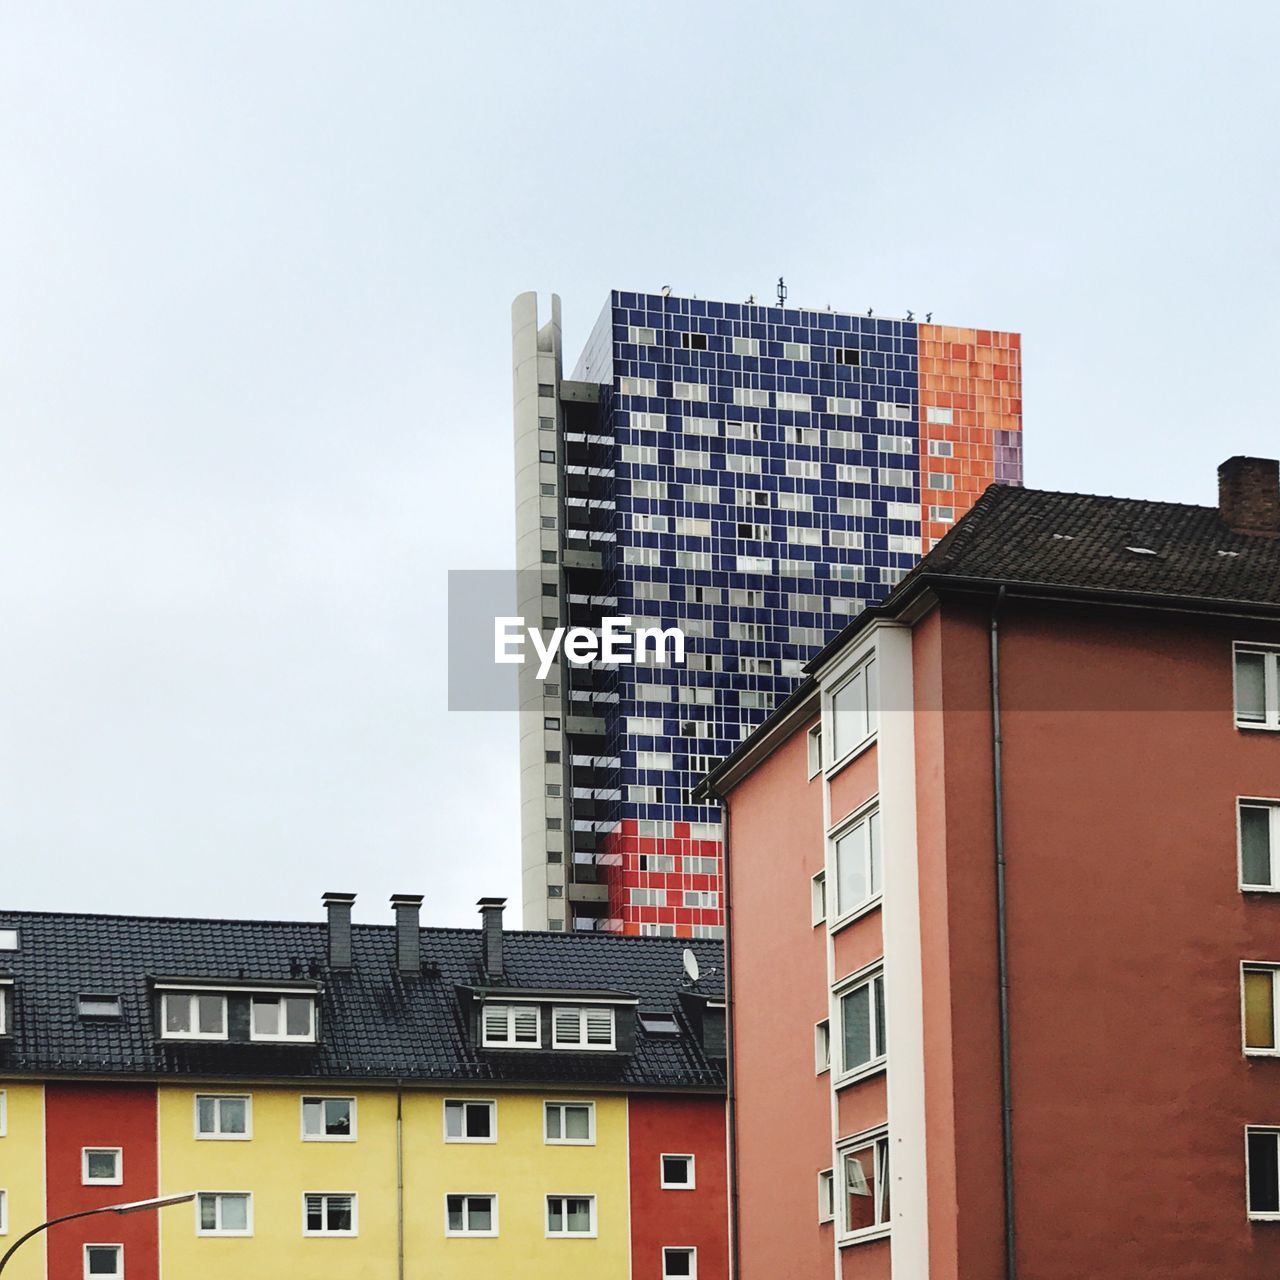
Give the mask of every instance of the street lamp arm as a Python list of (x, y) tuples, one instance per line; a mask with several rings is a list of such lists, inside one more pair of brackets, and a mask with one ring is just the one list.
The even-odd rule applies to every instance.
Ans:
[(56, 1217), (38, 1225), (17, 1238), (0, 1258), (0, 1272), (4, 1271), (5, 1266), (21, 1245), (41, 1233), (56, 1225), (83, 1218), (108, 1213), (124, 1214), (159, 1208), (178, 1203), (189, 1202), (195, 1198), (195, 1192), (125, 1204), (102, 1206)]

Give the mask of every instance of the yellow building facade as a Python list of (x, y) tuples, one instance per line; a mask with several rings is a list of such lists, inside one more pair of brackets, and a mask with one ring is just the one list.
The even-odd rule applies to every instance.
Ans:
[[(44, 1091), (41, 1085), (7, 1083), (0, 1086), (0, 1189), (3, 1193), (3, 1218), (0, 1223), (6, 1233), (0, 1236), (0, 1256), (21, 1234), (45, 1221), (45, 1162)], [(44, 1242), (38, 1239), (24, 1246), (5, 1270), (5, 1280), (45, 1280)]]
[[(161, 1255), (167, 1275), (227, 1275), (239, 1280), (274, 1280), (293, 1271), (310, 1280), (378, 1280), (397, 1276), (402, 1235), (405, 1280), (472, 1280), (486, 1276), (554, 1280), (627, 1276), (630, 1247), (627, 1099), (623, 1096), (503, 1090), (494, 1092), (369, 1088), (350, 1091), (218, 1084), (181, 1086), (160, 1085), (158, 1113), (161, 1195), (188, 1191), (249, 1197), (248, 1225), (244, 1234), (209, 1234), (201, 1229), (199, 1203), (162, 1214)], [(201, 1137), (197, 1120), (197, 1098), (247, 1098), (245, 1134)], [(547, 1142), (546, 1102), (590, 1105), (591, 1142)], [(349, 1133), (324, 1138), (304, 1135), (303, 1107), (325, 1098), (354, 1102)], [(492, 1235), (454, 1235), (448, 1231), (448, 1196), (490, 1197)], [(308, 1234), (306, 1197), (352, 1197), (350, 1234)], [(444, 1113), (448, 1100), (492, 1104), (489, 1138), (448, 1138)], [(549, 1234), (548, 1197), (590, 1201), (590, 1230), (584, 1234)]]

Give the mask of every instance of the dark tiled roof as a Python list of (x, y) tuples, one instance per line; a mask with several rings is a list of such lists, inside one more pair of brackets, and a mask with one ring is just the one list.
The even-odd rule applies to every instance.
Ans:
[[(353, 925), (353, 969), (330, 972), (326, 959), (327, 933), (324, 923), (205, 920), (0, 911), (0, 928), (19, 929), (20, 950), (0, 953), (0, 971), (15, 978), (12, 1035), (0, 1039), (0, 1073), (244, 1076), (577, 1083), (631, 1088), (724, 1087), (723, 1065), (707, 1057), (681, 1013), (682, 947), (693, 949), (703, 972), (698, 991), (714, 1000), (722, 999), (722, 949), (718, 942), (514, 931), (504, 933), (505, 987), (565, 991), (605, 990), (639, 999), (639, 1008), (673, 1011), (681, 1020), (679, 1037), (650, 1036), (638, 1028), (633, 1054), (476, 1051), (469, 1042), (457, 987), (482, 986), (480, 930), (427, 928), (421, 931), (423, 974), (405, 977), (394, 968), (394, 926)], [(158, 977), (296, 983), (299, 971), (314, 972), (322, 989), (320, 1045), (289, 1045), (157, 1042), (149, 1008), (150, 981)], [(121, 993), (124, 1017), (117, 1020), (81, 1020), (77, 996), (90, 992)]]
[(1216, 507), (1077, 494), (991, 485), (973, 507), (895, 590), (898, 595), (912, 578), (961, 578), (1089, 591), (1280, 606), (1280, 538), (1236, 533), (1223, 523)]

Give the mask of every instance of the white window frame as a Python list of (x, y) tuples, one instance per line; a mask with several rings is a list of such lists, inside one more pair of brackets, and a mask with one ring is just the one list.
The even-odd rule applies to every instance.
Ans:
[(1251, 1221), (1280, 1221), (1280, 1210), (1272, 1211), (1253, 1211), (1249, 1204), (1250, 1182), (1249, 1137), (1254, 1134), (1270, 1134), (1276, 1138), (1278, 1163), (1280, 1163), (1280, 1127), (1265, 1125), (1245, 1125), (1245, 1198), (1247, 1218)]
[[(885, 1070), (887, 1065), (887, 1043), (877, 1044), (877, 1000), (883, 1000), (883, 960), (877, 960), (837, 984), (833, 989), (832, 1044), (833, 1065), (832, 1070), (837, 1088)], [(872, 1056), (864, 1062), (850, 1066), (845, 1064), (845, 1037), (843, 999), (864, 986), (870, 991), (868, 1009)]]
[[(696, 1190), (696, 1156), (691, 1153), (661, 1153), (659, 1162), (660, 1188), (666, 1190), (687, 1191)], [(669, 1182), (667, 1178), (665, 1160), (685, 1160), (689, 1176), (688, 1182)]]
[[(876, 795), (830, 830), (828, 837), (828, 889), (827, 914), (833, 932), (881, 904), (883, 896), (884, 861), (883, 838), (879, 816), (879, 799)], [(866, 829), (862, 845), (861, 857), (868, 894), (856, 902), (846, 904), (841, 901), (840, 882), (840, 843), (852, 837), (864, 825)]]
[[(499, 1234), (499, 1208), (497, 1192), (455, 1192), (445, 1192), (443, 1199), (444, 1209), (444, 1233), (447, 1238), (496, 1238)], [(491, 1228), (486, 1231), (467, 1229), (466, 1224), (468, 1215), (466, 1201), (473, 1199), (487, 1199), (490, 1203)], [(449, 1216), (449, 1199), (461, 1197), (464, 1201), (463, 1210), (463, 1229), (455, 1230), (450, 1227)]]
[[(198, 1192), (194, 1203), (195, 1213), (195, 1233), (198, 1237), (211, 1238), (244, 1238), (253, 1236), (253, 1193), (245, 1190), (223, 1191), (204, 1191)], [(243, 1197), (246, 1202), (246, 1227), (242, 1229), (227, 1229), (220, 1226), (213, 1228), (204, 1228), (202, 1224), (201, 1203), (204, 1198), (210, 1196), (215, 1197), (215, 1215), (221, 1217), (221, 1198), (230, 1196)]]
[[(885, 1191), (891, 1191), (891, 1182), (885, 1177), (889, 1160), (888, 1128), (882, 1125), (839, 1142), (836, 1149), (836, 1161), (832, 1172), (840, 1181), (832, 1183), (836, 1202), (836, 1216), (840, 1245), (882, 1237), (890, 1232), (891, 1219), (882, 1217)], [(873, 1225), (851, 1230), (847, 1224), (848, 1203), (845, 1168), (845, 1158), (860, 1148), (874, 1146), (875, 1182), (879, 1202), (876, 1207), (877, 1220)]]
[[(825, 696), (824, 745), (830, 742), (829, 761), (824, 765), (828, 776), (861, 753), (876, 739), (878, 731), (878, 708), (879, 674), (875, 651), (873, 649), (861, 657), (854, 666), (832, 685), (831, 691)], [(861, 709), (865, 715), (863, 734), (846, 743), (842, 743), (838, 730), (836, 699), (855, 685), (861, 688)]]
[[(545, 1239), (584, 1239), (597, 1238), (598, 1234), (597, 1200), (595, 1194), (573, 1193), (546, 1194), (544, 1201), (544, 1219)], [(551, 1230), (551, 1201), (566, 1202), (571, 1199), (581, 1199), (589, 1201), (589, 1215), (590, 1227), (587, 1232), (575, 1232), (567, 1230), (555, 1231)], [(567, 1227), (568, 1215), (566, 1209), (562, 1204), (562, 1218)]]
[(7, 1136), (7, 1090), (0, 1088), (0, 1137)]
[[(224, 1093), (202, 1093), (198, 1092), (193, 1095), (193, 1130), (195, 1139), (203, 1141), (247, 1141), (252, 1139), (253, 1118), (252, 1095), (247, 1093), (240, 1094)], [(221, 1103), (225, 1100), (243, 1101), (245, 1105), (245, 1133), (221, 1132)], [(214, 1132), (203, 1132), (200, 1127), (200, 1101), (206, 1099), (215, 1102), (215, 1117), (219, 1128)]]
[(0, 980), (0, 1036), (9, 1034), (9, 994), (12, 988), (12, 982), (7, 980)]
[[(609, 1006), (589, 1005), (576, 1006), (560, 1005), (552, 1008), (552, 1047), (558, 1050), (569, 1049), (577, 1051), (611, 1051), (616, 1049), (616, 1037), (617, 1031), (615, 1010)], [(588, 1022), (591, 1015), (607, 1014), (609, 1021), (609, 1038), (607, 1043), (589, 1042)], [(575, 1014), (578, 1021), (578, 1038), (572, 1041), (561, 1036), (561, 1017)]]
[(829, 1016), (820, 1020), (814, 1024), (814, 1053), (815, 1075), (819, 1076), (831, 1072), (831, 1020)]
[[(160, 1039), (226, 1041), (228, 1037), (228, 1003), (226, 994), (212, 991), (161, 991)], [(215, 999), (220, 1001), (222, 1017), (221, 1031), (216, 1032), (202, 1032), (198, 1030), (197, 1002), (202, 999)], [(185, 1031), (169, 1031), (168, 1026), (169, 1003), (172, 999), (188, 1001), (188, 1019), (189, 1029)]]
[(0, 1237), (8, 1234), (8, 1208), (7, 1189), (0, 1188)]
[[(596, 1146), (596, 1109), (594, 1100), (551, 1099), (544, 1100), (543, 1113), (543, 1133), (545, 1145)], [(588, 1112), (588, 1138), (566, 1138), (568, 1137), (553, 1138), (548, 1135), (547, 1119), (552, 1107), (560, 1110), (560, 1127), (562, 1136), (566, 1131), (564, 1111), (566, 1107), (585, 1107)]]
[[(1280, 731), (1280, 647), (1259, 643), (1237, 641), (1233, 643), (1232, 666), (1233, 710), (1234, 723), (1238, 729), (1256, 731)], [(1264, 720), (1260, 721), (1241, 720), (1239, 712), (1238, 661), (1241, 653), (1260, 654), (1264, 659)]]
[(825, 923), (827, 916), (826, 874), (825, 869), (814, 874), (811, 879), (811, 923), (813, 927), (817, 927)]
[(820, 1224), (834, 1222), (835, 1212), (835, 1198), (834, 1167), (818, 1171), (818, 1220)]
[[(1236, 826), (1238, 883), (1241, 891), (1253, 893), (1280, 893), (1280, 799), (1259, 797), (1241, 797), (1236, 798)], [(1271, 880), (1269, 884), (1257, 884), (1245, 881), (1244, 868), (1243, 829), (1242, 811), (1246, 808), (1266, 808), (1269, 813), (1269, 850), (1271, 866)]]
[[(83, 1272), (86, 1280), (123, 1280), (125, 1274), (125, 1252), (123, 1243), (113, 1242), (87, 1242), (82, 1246)], [(114, 1273), (91, 1273), (89, 1269), (89, 1253), (90, 1249), (111, 1249), (115, 1251), (117, 1260), (117, 1267)]]
[[(302, 1235), (308, 1238), (324, 1238), (339, 1239), (354, 1238), (359, 1235), (358, 1206), (358, 1194), (353, 1191), (307, 1191), (302, 1194)], [(308, 1227), (308, 1198), (320, 1197), (322, 1201), (322, 1214), (327, 1207), (327, 1201), (332, 1198), (349, 1197), (351, 1202), (351, 1230), (341, 1231), (324, 1229), (311, 1231)]]
[[(696, 1246), (680, 1245), (663, 1246), (662, 1259), (662, 1274), (663, 1280), (696, 1280), (698, 1271), (697, 1256), (698, 1252)], [(683, 1275), (676, 1275), (668, 1271), (668, 1255), (675, 1253), (689, 1256), (690, 1262), (690, 1270)]]
[[(445, 1143), (453, 1144), (470, 1144), (491, 1145), (497, 1143), (497, 1099), (459, 1098), (445, 1098), (442, 1103), (442, 1130)], [(490, 1137), (472, 1137), (465, 1134), (467, 1110), (470, 1107), (485, 1107), (489, 1110), (490, 1126)], [(462, 1108), (463, 1127), (464, 1133), (460, 1136), (451, 1136), (449, 1132), (449, 1110), (450, 1106)]]
[[(257, 1042), (279, 1042), (314, 1043), (316, 1039), (317, 1010), (315, 996), (309, 993), (296, 995), (283, 994), (277, 995), (250, 995), (250, 1040)], [(257, 1028), (257, 1008), (259, 1003), (274, 1002), (278, 1007), (278, 1026), (282, 1028), (287, 1024), (284, 1005), (285, 1000), (304, 1000), (308, 1006), (309, 1024), (307, 1032), (303, 1034), (290, 1034), (283, 1030), (275, 1033), (260, 1032)]]
[(807, 757), (808, 779), (812, 780), (822, 772), (823, 764), (822, 741), (822, 726), (820, 722), (809, 728), (807, 736)]
[[(300, 1096), (300, 1131), (303, 1142), (353, 1142), (357, 1140), (357, 1118), (358, 1112), (357, 1099), (354, 1095), (344, 1094), (338, 1095), (306, 1094)], [(326, 1103), (330, 1101), (344, 1101), (349, 1103), (350, 1132), (346, 1134), (308, 1133), (306, 1125), (307, 1104), (314, 1102)]]
[[(536, 1005), (493, 1002), (482, 1004), (480, 1011), (481, 1033), (481, 1046), (487, 1048), (510, 1048), (532, 1050), (542, 1048), (542, 1027), (541, 1008)], [(517, 1041), (515, 1037), (516, 1021), (519, 1015), (533, 1013), (537, 1035), (535, 1041)], [(507, 1038), (499, 1040), (490, 1039), (487, 1015), (501, 1009), (505, 1014)]]
[[(123, 1184), (123, 1148), (116, 1146), (86, 1146), (81, 1149), (81, 1178), (83, 1186), (118, 1186)], [(115, 1157), (114, 1163), (115, 1175), (110, 1177), (91, 1177), (89, 1173), (89, 1161), (91, 1155), (103, 1155), (110, 1154)]]
[[(1242, 961), (1240, 967), (1241, 1026), (1241, 1043), (1243, 1053), (1249, 1057), (1280, 1057), (1280, 963), (1263, 961)], [(1246, 974), (1251, 973), (1268, 973), (1272, 983), (1272, 1046), (1249, 1046), (1247, 1039), (1247, 1008), (1245, 982)]]

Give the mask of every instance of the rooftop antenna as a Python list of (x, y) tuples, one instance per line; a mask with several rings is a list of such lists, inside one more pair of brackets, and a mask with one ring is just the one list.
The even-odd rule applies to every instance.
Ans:
[(661, 289), (661, 294), (663, 298), (668, 298), (671, 293), (671, 285), (663, 285)]
[(756, 298), (753, 292), (746, 301), (745, 305), (749, 305), (753, 306), (756, 305)]
[(777, 294), (779, 307), (784, 307), (788, 294), (783, 277), (779, 276), (777, 283)]
[(690, 983), (695, 984), (699, 981), (700, 967), (697, 958), (690, 948), (685, 947), (682, 954), (682, 963), (684, 972)]
[(914, 321), (914, 312), (910, 308), (907, 312), (906, 319), (908, 321)]
[(926, 323), (931, 323), (932, 319), (932, 312), (930, 311), (926, 313), (925, 320)]

